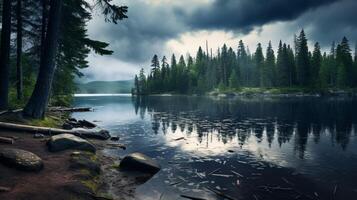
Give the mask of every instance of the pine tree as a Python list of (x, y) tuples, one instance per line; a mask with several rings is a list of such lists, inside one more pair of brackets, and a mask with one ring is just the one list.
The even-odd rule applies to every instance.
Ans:
[(239, 81), (237, 77), (237, 74), (235, 70), (233, 70), (230, 76), (229, 81), (229, 87), (235, 89), (239, 88)]
[(274, 85), (276, 73), (276, 67), (274, 50), (273, 50), (271, 42), (269, 42), (266, 52), (266, 59), (265, 61), (263, 74), (264, 86), (268, 87), (272, 87)]
[(177, 63), (175, 55), (173, 54), (171, 58), (171, 72), (169, 80), (170, 78), (170, 84), (169, 88), (171, 88), (168, 90), (172, 91), (176, 91), (177, 87), (176, 87), (177, 71)]
[(157, 55), (155, 54), (152, 59), (151, 61), (151, 65), (152, 71), (154, 75), (157, 74), (158, 70), (159, 72), (160, 66), (159, 60)]
[(310, 78), (310, 68), (309, 53), (308, 49), (306, 36), (304, 31), (303, 29), (300, 33), (299, 37), (297, 39), (297, 53), (296, 57), (297, 71), (297, 81), (300, 86), (308, 86), (311, 79)]
[(265, 85), (267, 77), (267, 76), (264, 72), (264, 60), (263, 51), (260, 43), (258, 43), (256, 51), (254, 55), (255, 67), (254, 73), (256, 77), (255, 80), (255, 86), (265, 87), (267, 85)]
[(351, 52), (348, 41), (346, 37), (344, 37), (341, 42), (337, 47), (336, 52), (336, 60), (338, 64), (338, 74), (337, 72), (338, 80), (338, 86), (341, 87), (350, 87), (352, 86), (354, 82), (353, 69), (353, 62)]
[(322, 57), (319, 43), (315, 43), (312, 59), (311, 64), (311, 85), (313, 86), (317, 86), (320, 81), (318, 79), (321, 66), (322, 62)]
[(144, 73), (144, 69), (142, 68), (141, 68), (138, 79), (139, 86), (138, 91), (139, 89), (139, 94), (146, 94), (148, 93), (147, 88), (147, 86), (146, 77)]
[(294, 53), (293, 49), (288, 44), (287, 53), (287, 58), (289, 74), (289, 86), (291, 87), (296, 84), (296, 69)]
[(322, 57), (321, 66), (319, 72), (318, 84), (319, 88), (327, 88), (330, 84), (330, 77), (329, 60), (330, 60), (326, 53), (324, 53), (324, 55)]
[(134, 86), (135, 88), (133, 92), (131, 93), (134, 95), (139, 95), (140, 93), (140, 87), (139, 80), (137, 75), (135, 75), (134, 80)]
[(282, 41), (279, 42), (279, 43), (277, 55), (277, 62), (276, 66), (277, 70), (277, 85), (281, 87), (283, 86), (287, 86), (287, 82), (286, 67), (286, 63), (284, 54)]

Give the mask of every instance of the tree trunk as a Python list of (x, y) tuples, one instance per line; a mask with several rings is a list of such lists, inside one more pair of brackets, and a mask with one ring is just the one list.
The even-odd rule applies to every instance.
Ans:
[(22, 65), (21, 61), (22, 59), (22, 35), (22, 0), (17, 0), (17, 58), (16, 62), (17, 70), (17, 97), (20, 101), (23, 97), (23, 84)]
[(44, 44), (46, 36), (46, 32), (47, 22), (48, 14), (47, 10), (48, 4), (48, 0), (42, 0), (42, 18), (41, 35), (41, 55), (40, 53), (41, 57), (44, 52), (44, 46), (45, 46)]
[(34, 118), (43, 118), (47, 107), (52, 85), (55, 69), (55, 58), (56, 56), (59, 37), (60, 20), (61, 16), (62, 4), (62, 0), (50, 0), (50, 10), (49, 21), (47, 27), (47, 31), (45, 40), (44, 45), (44, 50), (41, 56), (40, 68), (34, 91), (33, 92), (31, 97), (24, 109), (24, 115)]
[(10, 46), (11, 24), (11, 0), (3, 0), (2, 23), (1, 37), (0, 58), (0, 109), (7, 109), (8, 105), (9, 75), (9, 64)]

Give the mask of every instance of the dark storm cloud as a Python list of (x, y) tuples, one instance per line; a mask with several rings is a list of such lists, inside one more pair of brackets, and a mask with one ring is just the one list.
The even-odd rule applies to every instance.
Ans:
[(190, 17), (188, 21), (193, 28), (202, 29), (213, 29), (236, 30), (247, 33), (256, 26), (260, 26), (275, 21), (281, 21), (294, 20), (302, 14), (309, 10), (334, 2), (339, 0), (216, 0), (210, 5), (196, 10)]
[(134, 62), (141, 62), (149, 60), (154, 53), (160, 54), (167, 40), (174, 38), (185, 30), (184, 26), (180, 20), (176, 18), (175, 12), (172, 7), (164, 5), (150, 5), (150, 3), (146, 1), (128, 1), (125, 5), (129, 5), (128, 19), (121, 21), (118, 25), (108, 24), (104, 24), (102, 19), (95, 21), (93, 26), (100, 26), (100, 28), (96, 28), (92, 33), (96, 38), (96, 36), (105, 41), (110, 41), (110, 48), (115, 51), (115, 56), (123, 61)]
[(204, 3), (197, 1), (192, 2), (187, 0), (174, 4), (160, 4), (147, 0), (141, 0), (129, 1), (120, 2), (120, 4), (129, 5), (129, 18), (121, 22), (117, 25), (105, 24), (102, 19), (96, 19), (91, 29), (91, 36), (97, 39), (110, 42), (110, 48), (115, 51), (115, 57), (125, 62), (138, 63), (143, 63), (149, 61), (153, 54), (161, 54), (165, 48), (165, 44), (168, 40), (177, 38), (182, 33), (199, 30), (223, 30), (246, 34), (254, 28), (259, 28), (266, 24), (281, 21), (287, 21), (294, 22), (300, 28), (306, 28), (309, 34), (314, 40), (317, 39), (323, 43), (329, 43), (336, 38), (345, 35), (349, 36), (356, 31), (356, 4), (357, 0), (215, 0), (210, 3)]
[[(343, 36), (346, 36), (352, 43), (357, 41), (357, 0), (343, 0), (345, 1), (332, 4), (321, 9), (317, 10), (317, 12), (309, 12), (297, 20), (296, 21), (296, 25), (305, 28), (311, 40), (320, 42), (324, 46), (330, 45), (333, 41), (340, 42)], [(354, 47), (354, 44), (351, 43), (351, 46)]]

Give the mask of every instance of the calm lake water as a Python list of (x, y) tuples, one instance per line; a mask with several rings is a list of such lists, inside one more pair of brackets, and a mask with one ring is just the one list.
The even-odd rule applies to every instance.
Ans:
[[(141, 152), (156, 159), (162, 165), (162, 170), (149, 181), (136, 190), (137, 199), (157, 200), (162, 199), (185, 199), (179, 195), (187, 195), (207, 199), (275, 199), (357, 199), (357, 99), (321, 98), (300, 98), (266, 99), (256, 98), (218, 99), (208, 97), (160, 96), (141, 98), (135, 98), (127, 95), (117, 96), (81, 96), (75, 98), (75, 106), (87, 106), (96, 108), (94, 112), (82, 113), (75, 113), (73, 117), (95, 121), (101, 126), (120, 138), (120, 142), (127, 146), (127, 150), (105, 150), (111, 156), (121, 156), (133, 152)], [(218, 196), (221, 192), (225, 196)]]

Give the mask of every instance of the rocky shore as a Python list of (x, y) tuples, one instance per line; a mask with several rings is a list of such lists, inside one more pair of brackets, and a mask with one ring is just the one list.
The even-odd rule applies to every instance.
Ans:
[[(37, 129), (16, 129), (11, 126), (15, 123), (21, 127), (33, 127), (18, 117), (16, 112), (11, 112), (0, 117), (3, 124), (8, 124), (3, 121), (12, 122), (9, 128), (0, 127), (0, 199), (17, 200), (25, 199), (40, 200), (52, 199), (56, 200), (71, 199), (121, 199), (126, 200), (135, 199), (135, 188), (144, 183), (160, 170), (160, 166), (152, 159), (140, 153), (130, 154), (123, 158), (105, 155), (103, 149), (114, 148), (125, 150), (125, 146), (119, 143), (120, 137), (110, 137), (109, 131), (100, 131), (93, 137), (87, 133), (94, 129), (101, 130), (95, 123), (84, 120), (76, 120), (63, 113), (52, 115), (58, 121), (56, 130), (67, 130), (68, 133), (45, 131), (46, 127), (40, 127), (35, 131), (31, 131)], [(79, 129), (85, 134), (73, 134)]]

